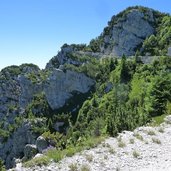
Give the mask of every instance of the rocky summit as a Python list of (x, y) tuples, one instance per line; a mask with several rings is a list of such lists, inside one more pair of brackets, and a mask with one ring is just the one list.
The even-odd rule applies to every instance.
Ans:
[[(64, 44), (61, 48), (57, 55), (50, 59), (45, 68), (41, 70), (39, 67), (33, 64), (23, 64), (19, 66), (10, 66), (1, 70), (0, 77), (0, 171), (5, 168), (10, 169), (14, 167), (16, 171), (33, 170), (77, 170), (83, 167), (82, 170), (110, 170), (114, 169), (119, 170), (140, 170), (148, 168), (163, 169), (170, 169), (170, 159), (166, 157), (166, 153), (170, 156), (169, 149), (170, 115), (164, 125), (159, 125), (165, 116), (171, 114), (171, 17), (170, 15), (145, 7), (137, 6), (135, 7), (130, 7), (112, 17), (103, 31), (97, 38), (91, 40), (89, 44)], [(97, 146), (96, 141), (104, 137), (108, 137), (104, 142), (97, 147), (91, 150), (83, 151), (92, 147)], [(156, 127), (141, 127), (148, 124), (153, 124), (155, 121)], [(166, 165), (159, 166), (162, 160)], [(71, 158), (65, 158), (65, 156), (74, 156)], [(119, 135), (119, 138), (113, 138)]]

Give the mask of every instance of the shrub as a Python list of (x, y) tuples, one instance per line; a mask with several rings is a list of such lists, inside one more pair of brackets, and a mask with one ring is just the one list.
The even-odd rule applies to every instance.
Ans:
[(35, 158), (31, 160), (24, 163), (23, 166), (26, 167), (41, 166), (45, 166), (49, 164), (50, 163), (50, 159), (46, 156), (41, 157)]
[(126, 145), (123, 141), (119, 141), (121, 142), (118, 142), (118, 147), (122, 148), (126, 146)]
[(116, 151), (112, 148), (109, 148), (109, 152), (110, 154), (114, 154), (115, 152)]
[(134, 139), (132, 138), (129, 140), (130, 144), (134, 144)]
[(160, 127), (159, 127), (158, 131), (161, 133), (164, 133), (164, 128)]
[(153, 143), (160, 144), (161, 144), (161, 141), (157, 138), (152, 138)]
[(138, 158), (140, 155), (140, 153), (136, 151), (133, 151), (133, 156), (134, 158)]
[(94, 161), (93, 160), (93, 155), (91, 154), (86, 154), (85, 156), (87, 161), (90, 162)]
[(147, 134), (153, 136), (151, 135), (156, 135), (154, 131), (153, 130), (149, 130), (147, 133)]
[(138, 139), (142, 141), (144, 140), (142, 136), (143, 135), (138, 134), (140, 133), (135, 133), (134, 136)]
[(89, 166), (84, 164), (84, 165), (81, 166), (80, 170), (83, 171), (90, 171), (91, 170)]
[(69, 167), (70, 171), (77, 171), (78, 169), (78, 167), (76, 163), (73, 163), (69, 165)]
[(2, 160), (0, 158), (0, 171), (5, 171), (6, 170), (4, 164)]

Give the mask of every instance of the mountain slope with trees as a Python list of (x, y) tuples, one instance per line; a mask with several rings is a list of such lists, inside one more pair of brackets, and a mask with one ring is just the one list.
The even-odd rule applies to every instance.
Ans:
[[(1, 120), (0, 125), (0, 156), (7, 168), (14, 167), (17, 159), (27, 163), (38, 153), (44, 153), (46, 157), (46, 161), (50, 161), (51, 158), (57, 161), (66, 155), (72, 155), (76, 152), (75, 149), (79, 150), (83, 147), (90, 147), (94, 145), (89, 141), (99, 141), (100, 137), (115, 136), (123, 130), (133, 130), (137, 127), (144, 125), (150, 122), (153, 117), (160, 116), (164, 114), (170, 114), (171, 110), (171, 57), (167, 55), (167, 50), (170, 45), (171, 36), (169, 33), (171, 16), (148, 8), (136, 6), (138, 7), (130, 7), (112, 18), (109, 24), (98, 38), (92, 40), (89, 45), (70, 45), (64, 44), (59, 53), (48, 62), (45, 69), (41, 70), (36, 66), (32, 64), (24, 64), (20, 66), (11, 66), (3, 69), (0, 73), (0, 116)], [(144, 62), (143, 58), (149, 58), (146, 56), (140, 56), (148, 53), (154, 55), (148, 62)], [(49, 147), (54, 150), (48, 152)], [(40, 164), (38, 162), (33, 164)]]

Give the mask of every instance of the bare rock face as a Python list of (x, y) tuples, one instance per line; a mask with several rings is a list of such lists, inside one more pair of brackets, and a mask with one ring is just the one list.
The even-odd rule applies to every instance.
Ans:
[(36, 145), (39, 152), (39, 153), (43, 153), (41, 152), (46, 149), (48, 147), (48, 143), (45, 139), (44, 137), (40, 136), (39, 136), (36, 141)]
[(33, 158), (37, 153), (37, 149), (36, 145), (32, 144), (27, 144), (24, 149), (24, 158), (27, 160)]
[(148, 14), (144, 14), (144, 13), (136, 9), (132, 9), (125, 17), (125, 18), (120, 19), (116, 24), (115, 23), (109, 32), (109, 34), (104, 34), (104, 42), (101, 47), (101, 51), (105, 54), (117, 56), (121, 56), (124, 54), (128, 56), (134, 55), (135, 54), (135, 50), (144, 40), (147, 37), (154, 33), (154, 31), (155, 31), (153, 27), (150, 23), (154, 22), (154, 19), (152, 11), (148, 10)]
[(42, 83), (35, 83), (33, 82), (25, 76), (24, 75), (20, 75), (18, 78), (20, 85), (21, 89), (21, 93), (19, 99), (19, 104), (21, 108), (25, 108), (32, 100), (34, 95), (39, 93), (42, 92)]
[(28, 144), (34, 144), (36, 139), (35, 135), (32, 134), (31, 129), (32, 126), (30, 122), (25, 121), (22, 125), (22, 126), (17, 129), (10, 138), (8, 138), (6, 142), (0, 142), (0, 154), (1, 158), (5, 161), (6, 167), (8, 168), (12, 167), (15, 163), (14, 159), (16, 158), (20, 158), (22, 156), (24, 149), (25, 145)]
[(78, 73), (74, 71), (68, 70), (65, 71), (67, 72), (63, 72), (63, 71), (58, 69), (54, 69), (52, 73), (47, 80), (47, 81), (44, 87), (44, 91), (48, 102), (52, 109), (57, 109), (64, 106), (67, 101), (68, 100), (72, 97), (74, 92), (85, 93), (87, 93), (94, 84), (94, 80), (91, 79), (84, 74), (82, 73)]

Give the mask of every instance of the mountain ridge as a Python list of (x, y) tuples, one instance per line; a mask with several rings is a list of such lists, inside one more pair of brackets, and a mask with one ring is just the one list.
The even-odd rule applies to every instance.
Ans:
[[(131, 7), (113, 17), (104, 31), (98, 38), (92, 40), (89, 45), (79, 44), (63, 45), (60, 52), (48, 62), (45, 69), (41, 70), (35, 64), (25, 64), (18, 66), (12, 66), (2, 69), (0, 73), (0, 116), (1, 120), (0, 125), (0, 156), (5, 162), (7, 168), (15, 167), (16, 159), (22, 159), (23, 162), (31, 159), (37, 153), (42, 153), (42, 151), (52, 146), (61, 150), (66, 148), (71, 145), (75, 145), (79, 139), (80, 142), (90, 136), (99, 136), (103, 134), (114, 136), (123, 130), (131, 130), (143, 125), (150, 121), (151, 117), (157, 115), (161, 115), (166, 112), (169, 114), (170, 110), (171, 95), (171, 77), (170, 73), (171, 69), (171, 58), (167, 56), (167, 50), (170, 45), (171, 35), (170, 29), (171, 17), (167, 14), (160, 13), (151, 9), (140, 7)], [(144, 64), (142, 58), (143, 53), (145, 58), (151, 55), (153, 57)], [(160, 24), (164, 24), (166, 29), (162, 28)], [(158, 58), (154, 56), (160, 51)], [(131, 54), (134, 57), (130, 58)], [(159, 41), (161, 37), (164, 38)]]

